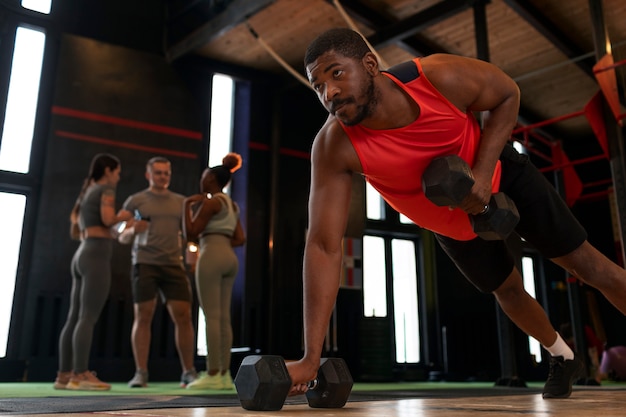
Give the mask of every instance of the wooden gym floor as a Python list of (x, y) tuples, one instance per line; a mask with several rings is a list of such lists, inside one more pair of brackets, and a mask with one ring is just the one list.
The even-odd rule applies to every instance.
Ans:
[(348, 402), (343, 409), (313, 409), (304, 404), (286, 404), (282, 410), (273, 412), (258, 412), (245, 410), (239, 407), (172, 408), (106, 411), (52, 414), (19, 414), (28, 416), (47, 417), (97, 416), (104, 417), (144, 417), (167, 416), (212, 417), (241, 416), (251, 417), (260, 416), (311, 416), (330, 417), (334, 416), (349, 417), (447, 417), (451, 416), (458, 417), (507, 417), (520, 415), (531, 416), (550, 416), (587, 417), (591, 416), (614, 417), (626, 415), (626, 389), (606, 387), (575, 387), (571, 398), (562, 400), (543, 400), (536, 391), (528, 394), (453, 398), (409, 398), (397, 400), (366, 401)]

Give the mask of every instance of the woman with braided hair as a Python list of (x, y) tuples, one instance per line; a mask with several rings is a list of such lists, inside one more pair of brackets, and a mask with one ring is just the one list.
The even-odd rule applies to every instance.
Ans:
[(244, 245), (245, 237), (239, 218), (239, 208), (223, 190), (230, 183), (232, 174), (241, 167), (241, 156), (235, 153), (230, 153), (224, 157), (221, 165), (205, 169), (202, 175), (200, 185), (201, 193), (185, 198), (183, 206), (184, 230), (187, 240), (199, 239), (200, 249), (195, 270), (195, 280), (199, 301), (206, 319), (206, 340), (208, 351), (206, 362), (206, 374), (187, 385), (187, 389), (230, 389), (234, 388), (230, 370), (231, 352), (233, 336), (230, 311), (232, 290), (238, 270), (238, 260), (232, 247)]
[(98, 379), (88, 368), (88, 362), (92, 341), (93, 329), (109, 294), (111, 279), (111, 262), (113, 243), (110, 227), (118, 222), (131, 219), (131, 213), (123, 210), (116, 214), (115, 207), (115, 190), (120, 178), (121, 166), (119, 159), (113, 155), (101, 153), (92, 158), (89, 172), (73, 208), (70, 218), (72, 224), (71, 237), (82, 242), (73, 257), (71, 265), (72, 283), (68, 316), (60, 335), (59, 346), (59, 368), (54, 385), (54, 389), (89, 390), (110, 390), (110, 385)]

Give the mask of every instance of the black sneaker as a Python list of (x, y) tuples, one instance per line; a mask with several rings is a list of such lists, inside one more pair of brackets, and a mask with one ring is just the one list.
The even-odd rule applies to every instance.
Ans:
[(543, 390), (543, 399), (554, 398), (567, 398), (571, 395), (573, 382), (584, 375), (584, 365), (580, 358), (576, 356), (571, 360), (565, 360), (562, 356), (550, 358), (549, 370), (549, 374)]

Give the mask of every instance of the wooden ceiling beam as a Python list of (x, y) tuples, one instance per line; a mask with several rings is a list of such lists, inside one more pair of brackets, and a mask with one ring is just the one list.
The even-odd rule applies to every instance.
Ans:
[(173, 21), (186, 13), (190, 11), (198, 8), (205, 4), (208, 6), (211, 6), (206, 1), (200, 0), (167, 0), (167, 16), (170, 21)]
[[(381, 15), (379, 12), (367, 6), (356, 0), (341, 0), (341, 4), (350, 17), (368, 27), (376, 32), (381, 28), (396, 24), (397, 20)], [(416, 56), (424, 56), (440, 52), (446, 52), (444, 49), (417, 35), (397, 41), (397, 46)], [(332, 0), (327, 0), (332, 4)]]
[[(585, 53), (582, 49), (577, 47), (575, 42), (564, 33), (557, 28), (551, 21), (536, 8), (526, 0), (504, 0), (505, 5), (506, 4), (565, 55), (571, 59), (579, 57)], [(586, 60), (582, 61), (575, 61), (576, 65), (591, 78), (595, 79), (593, 72), (593, 64)]]
[(221, 13), (213, 17), (197, 28), (192, 29), (179, 41), (168, 47), (165, 54), (167, 60), (172, 61), (195, 50), (220, 37), (226, 32), (244, 21), (249, 17), (257, 13), (265, 8), (275, 2), (275, 0), (232, 0)]
[(378, 30), (375, 34), (368, 37), (368, 41), (373, 45), (378, 47), (382, 47), (405, 40), (429, 27), (453, 16), (472, 7), (475, 0), (445, 0), (423, 10), (403, 20), (392, 23)]
[(490, 61), (490, 51), (488, 37), (488, 31), (486, 7), (490, 0), (479, 0), (474, 5), (474, 28), (475, 34), (476, 54), (477, 58), (487, 61)]

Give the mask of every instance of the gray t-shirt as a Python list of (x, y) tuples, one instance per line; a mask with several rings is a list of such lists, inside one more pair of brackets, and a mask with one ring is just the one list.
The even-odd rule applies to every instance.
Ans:
[(171, 265), (182, 265), (182, 212), (184, 196), (170, 191), (162, 194), (156, 194), (147, 189), (130, 196), (124, 203), (123, 208), (133, 213), (137, 210), (143, 218), (150, 218), (149, 227), (147, 231), (147, 241), (145, 245), (139, 245), (139, 234), (134, 237), (132, 248), (132, 264)]
[(99, 226), (106, 227), (102, 221), (101, 212), (101, 201), (103, 195), (110, 195), (114, 200), (115, 196), (115, 188), (109, 185), (95, 184), (91, 184), (87, 189), (80, 204), (79, 215), (79, 226), (81, 230), (94, 226)]

